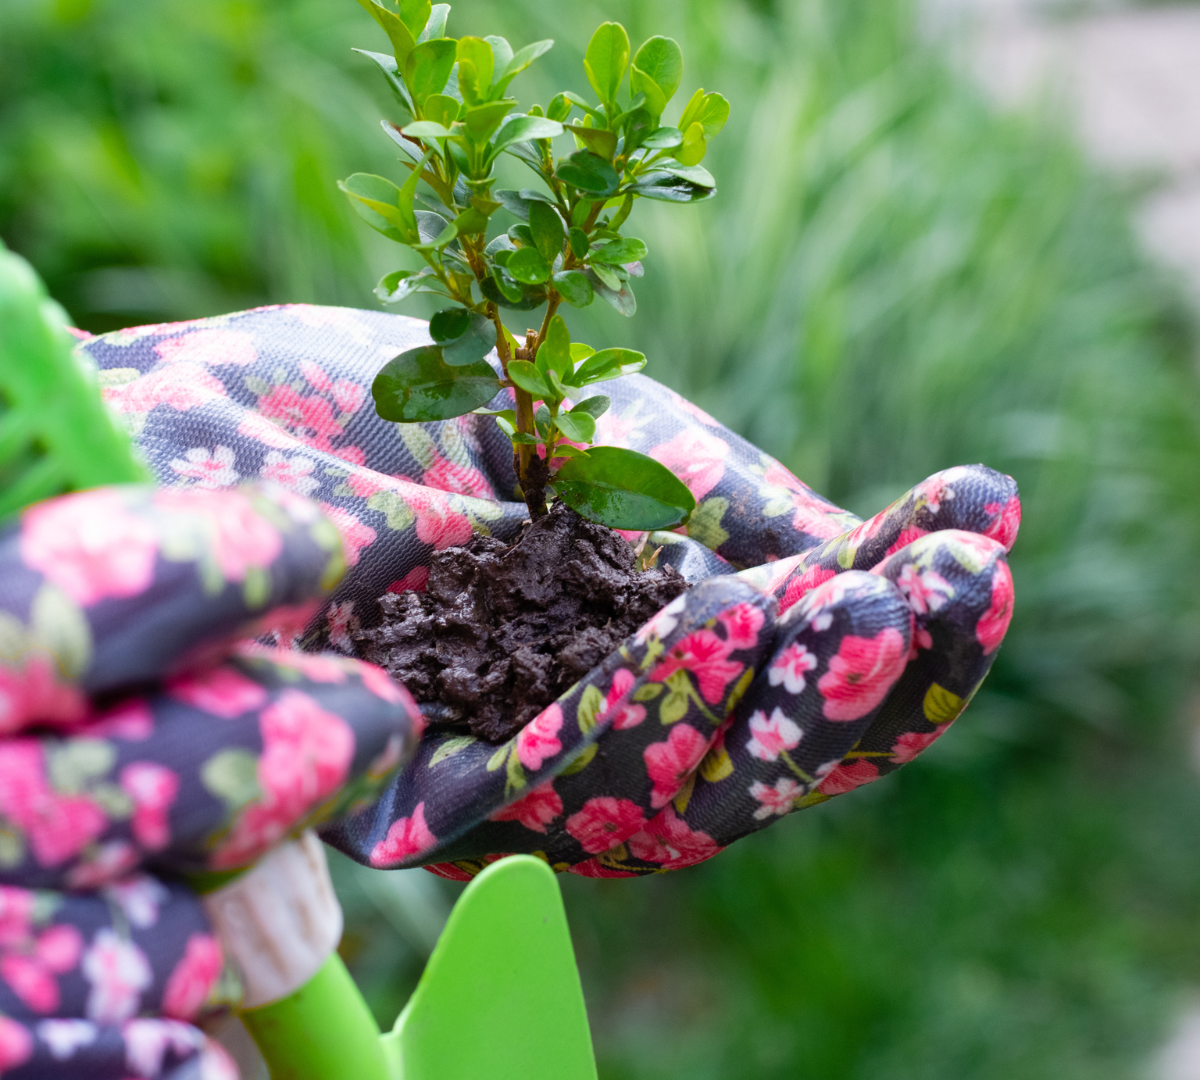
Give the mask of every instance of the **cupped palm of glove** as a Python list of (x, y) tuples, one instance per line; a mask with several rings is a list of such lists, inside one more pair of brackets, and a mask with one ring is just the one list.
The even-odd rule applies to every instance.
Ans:
[[(374, 806), (325, 831), (325, 838), (360, 861), (379, 867), (428, 865), (460, 877), (505, 852), (532, 851), (577, 874), (621, 876), (690, 865), (785, 814), (877, 779), (925, 750), (961, 711), (992, 663), (1011, 616), (1012, 584), (1004, 555), (1015, 539), (1021, 511), (1012, 479), (980, 466), (957, 467), (931, 477), (866, 523), (821, 499), (777, 463), (670, 390), (641, 375), (604, 384), (613, 406), (599, 420), (597, 442), (640, 449), (676, 471), (699, 503), (684, 534), (655, 534), (649, 541), (695, 585), (502, 746), (460, 735), (430, 733)], [(318, 501), (339, 530), (352, 571), (298, 641), (351, 651), (355, 632), (378, 621), (377, 597), (426, 587), (431, 555), (484, 532), (511, 541), (527, 514), (515, 491), (511, 447), (491, 418), (473, 414), (437, 424), (392, 425), (375, 416), (367, 390), (378, 368), (394, 354), (428, 341), (425, 324), (396, 315), (296, 305), (107, 335), (87, 343), (112, 405), (126, 416), (161, 483), (220, 488), (257, 477)]]

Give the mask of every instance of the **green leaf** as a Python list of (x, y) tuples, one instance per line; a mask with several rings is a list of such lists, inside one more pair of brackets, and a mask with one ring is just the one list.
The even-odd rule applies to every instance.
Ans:
[(574, 413), (587, 413), (597, 419), (609, 409), (612, 401), (605, 395), (595, 395), (584, 399), (574, 406), (569, 412)]
[(574, 370), (570, 352), (571, 341), (567, 326), (562, 316), (556, 314), (550, 321), (545, 339), (536, 354), (536, 367), (542, 375), (551, 370), (557, 372), (561, 378)]
[(456, 50), (458, 73), (458, 84), (464, 102), (472, 105), (487, 100), (492, 83), (494, 71), (494, 56), (491, 45), (486, 41), (477, 37), (466, 36), (458, 40)]
[(572, 251), (577, 259), (584, 259), (588, 255), (590, 248), (589, 240), (587, 234), (581, 228), (573, 227), (568, 230), (568, 240)]
[(542, 399), (553, 398), (553, 393), (549, 385), (531, 362), (524, 360), (513, 360), (508, 363), (508, 376), (515, 385), (538, 398)]
[(518, 192), (510, 189), (500, 189), (494, 192), (495, 198), (500, 202), (502, 206), (515, 216), (523, 220), (527, 220), (529, 201), (521, 197)]
[(576, 124), (565, 129), (584, 142), (587, 148), (605, 159), (611, 161), (616, 153), (617, 143), (617, 136), (613, 131)]
[(544, 39), (525, 46), (516, 53), (504, 68), (497, 79), (494, 92), (502, 94), (515, 76), (529, 67), (532, 62), (545, 53), (554, 45), (553, 39)]
[(668, 160), (657, 164), (654, 171), (662, 171), (671, 175), (702, 187), (715, 188), (717, 183), (710, 173), (700, 165), (686, 165)]
[(631, 90), (638, 92), (638, 98), (644, 102), (644, 111), (653, 118), (660, 118), (667, 105), (667, 97), (653, 79), (640, 70), (636, 65), (631, 66), (630, 75)]
[(454, 224), (459, 235), (478, 235), (486, 232), (488, 225), (488, 216), (474, 207), (467, 207), (455, 220)]
[(698, 122), (693, 122), (683, 131), (683, 139), (680, 145), (676, 150), (674, 155), (677, 161), (686, 166), (696, 166), (706, 153), (706, 139), (703, 126)]
[(485, 298), (499, 305), (514, 310), (527, 311), (538, 307), (546, 301), (546, 294), (544, 290), (536, 286), (523, 287), (510, 276), (503, 266), (495, 266), (491, 275), (480, 282), (480, 288)]
[(517, 248), (512, 248), (508, 251), (497, 251), (496, 256), (496, 265), (492, 266), (492, 279), (506, 300), (516, 303), (524, 297), (524, 291), (521, 286), (505, 267)]
[(410, 167), (409, 162), (416, 164), (421, 162), (425, 151), (418, 143), (405, 137), (402, 132), (402, 128), (396, 126), (385, 120), (381, 120), (381, 128), (402, 152), (407, 160), (404, 164)]
[(425, 100), (423, 111), (425, 119), (440, 125), (445, 129), (449, 129), (452, 123), (458, 118), (462, 103), (453, 97), (443, 94), (432, 94)]
[(560, 93), (555, 96), (550, 102), (546, 110), (546, 114), (549, 118), (560, 121), (564, 121), (569, 115), (571, 111), (571, 103), (564, 94)]
[(589, 268), (599, 283), (611, 290), (618, 291), (622, 288), (626, 279), (618, 274), (618, 269), (601, 263), (597, 263)]
[(587, 452), (576, 447), (566, 444), (560, 444), (555, 447), (553, 454), (555, 458), (563, 458), (585, 456)]
[(412, 295), (422, 291), (429, 291), (425, 286), (435, 283), (437, 279), (428, 269), (416, 272), (404, 270), (393, 272), (381, 278), (374, 291), (378, 299), (385, 304), (397, 303)]
[(405, 207), (401, 205), (402, 190), (385, 178), (371, 174), (357, 173), (338, 183), (338, 187), (348, 196), (354, 209), (363, 220), (378, 232), (398, 242), (409, 244), (419, 241), (416, 219), (410, 205)]
[[(505, 118), (517, 102), (510, 99), (497, 100), (468, 108), (463, 115), (463, 122), (467, 136), (473, 142), (481, 145), (487, 143), (504, 122)], [(489, 151), (488, 158), (489, 162), (494, 155)]]
[(643, 353), (623, 348), (610, 348), (591, 354), (577, 369), (569, 381), (572, 386), (581, 387), (639, 371), (646, 365), (646, 358)]
[(580, 150), (561, 160), (555, 171), (560, 180), (582, 191), (592, 194), (608, 196), (617, 190), (619, 177), (611, 164), (602, 157), (588, 150)]
[(701, 88), (695, 92), (680, 118), (678, 126), (684, 132), (694, 122), (700, 123), (706, 137), (710, 138), (716, 135), (724, 126), (730, 113), (730, 103), (719, 93), (706, 93)]
[(658, 128), (644, 139), (641, 144), (648, 149), (669, 149), (679, 145), (682, 141), (682, 133), (676, 128), (664, 126)]
[[(616, 132), (621, 130), (629, 122), (636, 124), (641, 122), (639, 118), (648, 115), (645, 107), (647, 95), (643, 92), (637, 92), (632, 97), (626, 109), (615, 116), (608, 125), (609, 130)], [(638, 119), (633, 115), (638, 113)]]
[(422, 107), (425, 99), (431, 95), (440, 93), (446, 85), (455, 62), (456, 44), (452, 39), (438, 38), (415, 45), (404, 62), (403, 67), (405, 82), (418, 108)]
[(698, 113), (695, 119), (702, 124), (706, 138), (712, 138), (723, 128), (728, 119), (730, 112), (730, 104), (721, 94), (713, 92), (705, 95)]
[(408, 28), (399, 16), (373, 0), (358, 0), (361, 6), (370, 13), (380, 27), (384, 30), (393, 46), (397, 65), (402, 69), (416, 44), (414, 33)]
[(581, 342), (572, 342), (571, 347), (571, 355), (573, 362), (578, 363), (595, 354), (596, 350), (591, 346)]
[(494, 193), (497, 200), (508, 210), (520, 219), (527, 221), (529, 216), (529, 207), (532, 202), (541, 202), (551, 205), (555, 205), (553, 199), (539, 191), (525, 188), (518, 192), (506, 189), (499, 190)]
[[(408, 137), (425, 141), (451, 137), (452, 133), (449, 129), (439, 122), (428, 120), (422, 120), (406, 125), (401, 132)], [(438, 98), (444, 97), (444, 95), (432, 95)]]
[(630, 50), (629, 38), (623, 26), (614, 22), (606, 22), (597, 28), (589, 43), (585, 54), (584, 67), (589, 81), (601, 102), (610, 105), (614, 103), (629, 62)]
[[(664, 98), (664, 105), (674, 96), (682, 79), (683, 69), (683, 59), (679, 44), (669, 37), (655, 36), (648, 39), (638, 50), (633, 59), (633, 67), (644, 76), (653, 82)], [(644, 89), (635, 82), (631, 82), (634, 91)], [(656, 110), (656, 115), (661, 115), (662, 109)], [(650, 104), (649, 94), (646, 102)]]
[(566, 237), (566, 230), (561, 217), (552, 206), (541, 202), (530, 202), (529, 207), (529, 228), (532, 235), (532, 243), (548, 262), (552, 262), (561, 251)]
[(638, 238), (630, 237), (624, 237), (618, 240), (612, 241), (591, 252), (591, 261), (596, 262), (617, 265), (638, 261), (646, 257), (648, 250), (644, 242)]
[(422, 42), (443, 37), (446, 23), (450, 10), (450, 4), (434, 4), (432, 8), (424, 29), (418, 37), (418, 42)]
[(588, 198), (580, 197), (571, 210), (571, 217), (570, 226), (582, 229), (590, 214), (595, 201), (601, 201)]
[(457, 138), (444, 142), (445, 151), (460, 173), (469, 174), (472, 164), (462, 143)]
[(498, 132), (489, 150), (488, 161), (493, 160), (500, 152), (517, 143), (538, 139), (551, 138), (561, 134), (563, 129), (559, 122), (543, 117), (533, 117), (518, 114), (508, 119)]
[[(400, 72), (394, 57), (365, 50), (355, 49), (353, 50), (369, 58), (379, 66), (389, 87), (399, 103), (408, 114), (413, 115), (415, 107), (409, 94), (400, 77)], [(383, 121), (386, 130), (390, 125)]]
[(550, 278), (551, 266), (537, 249), (530, 247), (524, 247), (513, 253), (506, 266), (508, 273), (519, 282), (526, 284), (542, 284)]
[(443, 345), (458, 338), (467, 331), (470, 326), (471, 310), (461, 307), (453, 307), (440, 310), (433, 315), (429, 322), (429, 333), (435, 343)]
[(489, 35), (482, 39), (491, 46), (494, 60), (494, 80), (499, 78), (513, 58), (513, 51), (510, 44), (504, 37)]
[(607, 124), (607, 118), (603, 112), (591, 106), (585, 99), (571, 91), (564, 91), (562, 95), (566, 100), (582, 110), (585, 114), (593, 117), (594, 121), (602, 125)]
[(619, 289), (613, 288), (601, 281), (594, 268), (589, 267), (585, 272), (589, 276), (595, 292), (621, 314), (626, 317), (630, 317), (636, 313), (636, 299), (628, 283), (623, 281)]
[(698, 119), (703, 106), (705, 95), (703, 87), (696, 90), (681, 114), (677, 127), (682, 131)]
[(399, 14), (401, 20), (415, 37), (424, 31), (431, 16), (432, 8), (430, 0), (399, 0)]
[(585, 274), (577, 270), (555, 272), (552, 276), (551, 283), (567, 303), (576, 307), (586, 307), (591, 303), (594, 297), (593, 289), (590, 281)]
[(523, 161), (541, 177), (543, 175), (544, 163), (539, 148), (527, 142), (518, 142), (506, 148), (505, 152)]
[(444, 360), (442, 347), (435, 345), (408, 350), (389, 361), (375, 378), (371, 388), (377, 412), (383, 419), (396, 422), (410, 422), (449, 419), (469, 412), (489, 402), (499, 391), (499, 380), (490, 365), (483, 361), (457, 366), (448, 365)]
[(559, 498), (568, 506), (590, 520), (616, 528), (641, 531), (672, 528), (686, 522), (696, 503), (687, 487), (662, 464), (636, 451), (613, 447), (595, 447), (584, 457), (569, 459), (553, 477), (553, 486)]
[(700, 185), (667, 172), (657, 171), (645, 175), (629, 191), (640, 196), (658, 200), (688, 203), (703, 201), (716, 195), (716, 187)]
[(594, 417), (586, 413), (578, 414), (568, 412), (559, 415), (555, 420), (555, 424), (565, 437), (573, 442), (586, 443), (591, 443), (594, 438), (596, 422)]
[(421, 245), (439, 248), (444, 247), (455, 238), (457, 231), (456, 226), (437, 213), (429, 211), (414, 211)]
[(533, 247), (534, 243), (531, 228), (526, 224), (520, 223), (509, 227), (506, 233), (507, 236), (517, 244), (527, 247)]

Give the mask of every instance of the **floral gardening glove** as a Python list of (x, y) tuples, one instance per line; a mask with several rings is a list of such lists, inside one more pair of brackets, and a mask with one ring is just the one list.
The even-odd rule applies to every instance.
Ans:
[[(979, 465), (934, 475), (873, 519), (863, 523), (816, 495), (777, 463), (660, 384), (635, 375), (605, 385), (613, 406), (599, 419), (597, 441), (642, 450), (678, 472), (699, 502), (685, 535), (655, 534), (650, 541), (695, 585), (506, 744), (496, 747), (459, 735), (432, 732), (375, 806), (323, 832), (326, 839), (362, 862), (381, 867), (424, 865), (450, 876), (468, 876), (504, 852), (532, 851), (558, 868), (592, 876), (622, 876), (690, 866), (776, 818), (878, 778), (916, 756), (960, 713), (990, 666), (1010, 619), (1013, 588), (1004, 555), (1015, 539), (1021, 511), (1012, 480)], [(511, 447), (491, 418), (473, 414), (438, 424), (391, 425), (375, 416), (367, 389), (379, 367), (396, 353), (429, 341), (424, 323), (396, 315), (298, 305), (110, 334), (87, 343), (111, 404), (125, 415), (163, 483), (216, 489), (255, 476), (317, 499), (340, 530), (353, 570), (302, 636), (303, 646), (351, 648), (351, 633), (378, 620), (376, 597), (427, 585), (431, 552), (464, 543), (477, 531), (512, 540), (527, 512), (515, 493)]]
[(189, 1023), (209, 1004), (236, 994), (201, 902), (178, 875), (242, 868), (304, 826), (362, 806), (413, 748), (422, 722), (408, 696), (378, 669), (348, 659), (269, 648), (244, 641), (247, 635), (304, 624), (344, 571), (338, 531), (315, 505), (282, 489), (217, 491), (112, 487), (47, 500), (0, 528), (0, 1072), (7, 1078), (234, 1078), (237, 1072), (222, 1050)]

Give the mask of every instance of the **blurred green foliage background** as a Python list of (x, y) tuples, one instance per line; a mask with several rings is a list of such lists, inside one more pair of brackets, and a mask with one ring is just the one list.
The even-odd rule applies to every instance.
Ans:
[[(681, 40), (688, 63), (680, 103), (700, 84), (730, 97), (734, 116), (704, 162), (722, 186), (717, 200), (687, 209), (638, 206), (633, 219), (652, 250), (631, 321), (599, 305), (571, 315), (573, 336), (645, 350), (653, 374), (696, 400), (846, 507), (869, 514), (937, 468), (982, 460), (1019, 481), (1026, 517), (1013, 559), (1018, 613), (996, 669), (955, 733), (893, 779), (759, 833), (700, 868), (637, 882), (563, 880), (606, 1080), (713, 1077), (1064, 1080), (1139, 1076), (1200, 972), (1200, 782), (1190, 761), (1195, 670), (1200, 653), (1200, 434), (1193, 326), (1171, 283), (1135, 251), (1127, 195), (1094, 173), (1046, 118), (996, 115), (920, 34), (908, 0), (600, 0), (588, 3), (463, 0), (452, 13), (449, 33), (502, 33), (516, 45), (550, 35), (560, 44), (515, 84), (523, 101), (585, 86), (579, 56), (597, 22), (617, 17), (635, 40), (665, 32)], [(375, 307), (370, 286), (400, 255), (357, 221), (333, 183), (354, 170), (402, 174), (377, 124), (390, 98), (350, 45), (383, 49), (382, 35), (351, 0), (6, 0), (0, 7), (0, 236), (34, 263), (79, 324), (93, 331), (290, 300)], [(381, 1019), (391, 1021), (418, 975), (431, 930), (405, 921), (404, 904), (427, 916), (448, 902), (443, 883), (398, 875), (387, 887), (337, 863), (350, 923), (344, 948)]]

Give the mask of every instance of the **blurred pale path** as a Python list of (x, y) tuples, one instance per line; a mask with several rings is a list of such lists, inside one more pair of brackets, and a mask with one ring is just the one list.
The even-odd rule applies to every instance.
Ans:
[(1149, 252), (1184, 274), (1191, 292), (1200, 300), (1200, 6), (1181, 4), (1112, 10), (1112, 5), (1083, 5), (1072, 9), (1029, 0), (929, 0), (929, 19), (937, 27), (966, 34), (970, 67), (999, 104), (1010, 107), (1046, 101), (1066, 112), (1090, 156), (1100, 165), (1145, 184), (1148, 189), (1137, 216), (1138, 231)]
[[(1108, 171), (1140, 181), (1146, 190), (1135, 218), (1140, 239), (1148, 252), (1182, 274), (1195, 301), (1200, 302), (1200, 6), (1180, 5), (1114, 10), (1085, 5), (1072, 11), (1029, 0), (930, 0), (926, 14), (935, 30), (957, 34), (970, 69), (1001, 107), (1012, 108), (1045, 103), (1064, 112), (1089, 156)], [(1173, 1032), (1150, 1068), (1155, 1080), (1200, 1080), (1200, 1002), (1192, 1001), (1182, 1008)], [(1200, 772), (1200, 753), (1193, 762)]]

